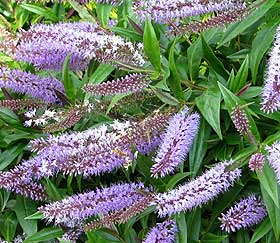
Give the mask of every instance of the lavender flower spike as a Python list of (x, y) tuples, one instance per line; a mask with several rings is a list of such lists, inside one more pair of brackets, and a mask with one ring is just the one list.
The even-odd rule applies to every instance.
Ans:
[(270, 59), (269, 59), (267, 71), (266, 70), (265, 84), (262, 95), (262, 110), (267, 113), (272, 112), (279, 110), (280, 106), (280, 82), (279, 78), (280, 72), (280, 68), (279, 64), (280, 58), (279, 50), (280, 46), (280, 25), (277, 29), (274, 44), (271, 50), (270, 55)]
[(89, 92), (94, 95), (97, 96), (113, 95), (132, 92), (138, 92), (142, 90), (143, 88), (147, 87), (150, 81), (145, 75), (141, 74), (131, 74), (122, 78), (115, 80), (95, 85), (87, 84), (83, 87), (84, 91)]
[(142, 243), (171, 243), (175, 242), (175, 239), (177, 231), (178, 231), (176, 223), (174, 220), (166, 220), (165, 222), (159, 223), (154, 227), (150, 230), (144, 242)]
[(280, 184), (280, 162), (279, 164), (280, 158), (280, 141), (276, 141), (270, 146), (266, 146), (266, 150), (268, 153), (267, 158), (270, 165), (274, 170), (276, 174), (276, 179), (277, 177), (278, 184)]
[(169, 125), (166, 132), (163, 136), (163, 142), (160, 147), (157, 155), (154, 160), (155, 162), (151, 169), (152, 176), (157, 178), (158, 176), (163, 177), (171, 173), (183, 162), (186, 155), (190, 149), (194, 138), (198, 130), (199, 124), (199, 114), (195, 113), (188, 115), (187, 114), (190, 109), (186, 108), (184, 110), (177, 114), (172, 117), (169, 121)]
[(142, 194), (137, 190), (142, 190), (149, 193), (149, 189), (146, 189), (142, 183), (132, 183), (130, 184), (119, 184), (113, 185), (107, 188), (99, 189), (87, 193), (79, 194), (66, 198), (61, 201), (54, 202), (41, 207), (39, 209), (44, 215), (44, 216), (49, 222), (54, 221), (56, 225), (62, 223), (70, 227), (74, 227), (78, 225), (85, 220), (90, 217), (99, 214), (107, 214), (110, 212), (123, 209), (128, 207), (140, 200), (146, 195)]
[(267, 214), (264, 203), (260, 197), (256, 197), (255, 195), (252, 195), (247, 198), (241, 200), (228, 210), (225, 214), (223, 213), (222, 213), (220, 218), (219, 219), (221, 222), (221, 229), (227, 231), (228, 233), (237, 231), (238, 230), (242, 228), (248, 228), (258, 223), (263, 220), (263, 219)]
[(219, 163), (213, 168), (207, 171), (199, 177), (179, 187), (168, 192), (162, 193), (157, 195), (154, 203), (157, 207), (158, 213), (161, 218), (167, 215), (170, 215), (184, 211), (190, 210), (208, 202), (216, 197), (221, 193), (227, 190), (241, 175), (241, 169), (235, 169), (229, 172), (228, 168), (233, 162), (232, 160)]
[(15, 92), (20, 93), (27, 94), (35, 98), (37, 98), (49, 103), (53, 103), (58, 101), (55, 90), (61, 91), (60, 92), (64, 93), (64, 89), (62, 84), (59, 80), (52, 78), (45, 78), (26, 72), (19, 70), (12, 70), (2, 67), (0, 70), (0, 88), (9, 88)]

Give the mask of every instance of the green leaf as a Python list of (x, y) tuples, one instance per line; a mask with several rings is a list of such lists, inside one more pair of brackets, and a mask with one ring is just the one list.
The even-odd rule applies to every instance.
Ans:
[[(264, 188), (262, 184), (260, 184), (262, 196), (265, 203), (269, 218), (273, 228), (276, 239), (277, 240), (279, 239), (280, 233), (280, 209), (276, 206), (274, 202), (271, 198), (270, 196)], [(278, 190), (278, 194), (279, 196), (279, 192)], [(278, 189), (279, 191), (279, 186)], [(279, 202), (279, 199), (278, 200)]]
[[(273, 42), (276, 29), (278, 25), (278, 23), (275, 24), (271, 26), (266, 26), (261, 29), (257, 34), (252, 43), (252, 46), (250, 54), (250, 67), (252, 75), (252, 79), (254, 85), (255, 84), (257, 80), (257, 75), (259, 68), (260, 62), (264, 55), (271, 46), (272, 41)], [(263, 41), (264, 39), (265, 37), (265, 41)]]
[(70, 0), (66, 1), (69, 2), (73, 8), (77, 11), (82, 20), (87, 21), (93, 23), (95, 23), (96, 22), (94, 17), (87, 11), (85, 7), (81, 5), (75, 0)]
[(276, 206), (279, 207), (278, 196), (279, 198), (278, 191), (277, 180), (275, 174), (275, 173), (271, 167), (270, 169), (270, 167), (267, 162), (266, 162), (262, 170), (261, 171), (257, 171), (258, 178), (263, 188), (271, 198)]
[(30, 4), (21, 4), (21, 7), (29, 11), (39, 15), (54, 22), (58, 22), (59, 20), (59, 18), (53, 13), (51, 9), (47, 8), (43, 8), (36, 5)]
[(130, 94), (118, 94), (120, 95), (115, 95), (112, 99), (107, 109), (106, 114), (108, 114), (111, 110), (118, 102), (119, 101), (125, 97), (129, 95)]
[(151, 86), (151, 88), (158, 98), (163, 102), (172, 106), (178, 106), (176, 105), (180, 104), (178, 100), (174, 97), (172, 96), (167, 92), (165, 92), (158, 88)]
[[(199, 67), (203, 56), (203, 52), (201, 38), (200, 36), (187, 50), (188, 66), (190, 78), (193, 83), (197, 78), (199, 74)], [(215, 28), (213, 28), (209, 30), (204, 32), (204, 37), (206, 41), (210, 41), (216, 34), (218, 30)]]
[[(238, 97), (230, 91), (220, 83), (218, 81), (218, 85), (220, 89), (225, 102), (225, 104), (229, 114), (230, 115), (234, 107), (235, 107), (238, 105), (243, 105), (246, 103), (243, 101)], [(250, 127), (250, 129), (252, 133), (255, 137), (257, 141), (260, 141), (260, 135), (257, 127), (255, 122), (253, 118), (252, 119), (251, 111), (248, 107), (244, 107), (243, 110), (244, 110), (249, 121)]]
[(154, 67), (156, 71), (160, 72), (161, 71), (160, 52), (159, 43), (156, 36), (153, 26), (150, 19), (147, 18), (145, 24), (143, 39), (144, 45), (144, 50), (149, 60)]
[(227, 80), (229, 76), (229, 74), (226, 69), (225, 69), (223, 64), (215, 55), (213, 51), (207, 43), (202, 35), (201, 36), (202, 47), (203, 51), (204, 57), (207, 61), (209, 65), (213, 68), (216, 73), (220, 74), (223, 78)]
[(201, 227), (201, 208), (196, 208), (196, 209), (190, 212), (186, 215), (187, 222), (188, 236), (188, 242), (195, 242), (199, 240), (199, 236)]
[(203, 161), (203, 159), (207, 151), (207, 139), (209, 138), (211, 130), (210, 126), (207, 124), (203, 118), (201, 118), (201, 124), (198, 133), (193, 142), (193, 144), (189, 152), (189, 168), (192, 173), (192, 177), (195, 177), (200, 169), (202, 165)]
[(249, 58), (247, 55), (239, 70), (236, 75), (235, 79), (231, 82), (228, 83), (228, 89), (235, 93), (240, 90), (243, 86), (245, 86), (247, 80), (249, 68)]
[(0, 215), (0, 222), (1, 228), (0, 226), (0, 231), (5, 240), (9, 242), (13, 240), (15, 235), (16, 229), (18, 223), (17, 218), (14, 212), (12, 211), (8, 211), (4, 214)]
[(46, 190), (49, 197), (57, 201), (63, 199), (64, 197), (64, 195), (62, 195), (66, 193), (64, 193), (62, 194), (60, 190), (54, 185), (50, 179), (45, 179), (46, 181)]
[(113, 6), (110, 4), (104, 4), (98, 3), (96, 6), (96, 10), (97, 16), (100, 21), (102, 25), (102, 26), (106, 26), (108, 24), (109, 16), (110, 18), (110, 13), (112, 9)]
[(71, 56), (72, 55), (68, 54), (65, 59), (63, 64), (62, 75), (62, 80), (66, 94), (67, 98), (71, 101), (72, 104), (75, 104), (76, 88), (75, 90), (74, 84), (69, 72), (69, 63)]
[[(242, 21), (231, 25), (227, 30), (224, 35), (224, 36), (219, 45), (218, 48), (222, 46), (234, 38), (239, 35), (265, 15), (268, 10), (273, 7), (273, 5), (278, 1), (274, 0), (270, 0), (253, 9), (255, 10), (254, 11)], [(260, 0), (253, 3), (257, 5), (264, 0)]]
[(2, 170), (4, 169), (12, 163), (23, 151), (26, 146), (26, 144), (24, 143), (21, 143), (14, 145), (6, 149), (5, 150), (5, 151), (0, 154), (0, 170)]
[(141, 42), (143, 40), (143, 36), (132, 30), (127, 29), (119, 27), (116, 27), (114, 26), (110, 28), (113, 32), (119, 34), (120, 36), (128, 38), (132, 40)]
[(168, 190), (173, 189), (178, 182), (191, 175), (192, 175), (192, 172), (184, 172), (182, 173), (178, 173), (172, 176), (170, 180), (168, 182), (166, 186), (166, 190)]
[(87, 243), (120, 243), (122, 242), (118, 235), (118, 233), (113, 230), (103, 228), (105, 229), (98, 229), (93, 231), (87, 232), (87, 235), (88, 239)]
[(43, 213), (39, 211), (38, 211), (33, 214), (26, 217), (25, 216), (25, 220), (41, 219), (43, 218)]
[(201, 96), (197, 97), (196, 96), (195, 102), (202, 115), (211, 126), (217, 134), (222, 141), (222, 135), (220, 125), (220, 109), (221, 97), (221, 93), (217, 85), (213, 85), (207, 89)]
[(204, 243), (219, 243), (228, 238), (228, 236), (226, 235), (217, 235), (210, 233), (208, 233), (204, 235), (203, 240)]
[(188, 230), (187, 225), (186, 218), (184, 213), (179, 213), (181, 214), (176, 215), (176, 221), (178, 229), (178, 242), (181, 243), (188, 243), (188, 233), (187, 235)]
[(257, 228), (254, 232), (254, 233), (250, 241), (250, 243), (253, 243), (257, 242), (264, 236), (272, 229), (272, 226), (268, 218), (266, 218)]
[(174, 55), (174, 50), (177, 39), (176, 37), (170, 49), (169, 56), (169, 65), (171, 73), (171, 78), (170, 78), (168, 83), (176, 98), (180, 100), (184, 100), (184, 94), (182, 89), (180, 77), (178, 72), (176, 66)]
[(38, 232), (26, 238), (23, 242), (24, 243), (34, 243), (46, 241), (54, 239), (63, 235), (63, 230), (59, 228), (44, 228)]
[(33, 234), (37, 232), (37, 220), (26, 220), (25, 218), (29, 215), (37, 211), (37, 206), (35, 202), (27, 198), (21, 196), (17, 196), (15, 205), (14, 210), (16, 213), (17, 218), (23, 230), (28, 236)]

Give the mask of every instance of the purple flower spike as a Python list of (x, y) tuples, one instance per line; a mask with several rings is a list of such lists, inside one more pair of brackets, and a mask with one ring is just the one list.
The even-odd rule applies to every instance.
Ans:
[(224, 230), (229, 233), (234, 232), (243, 228), (248, 228), (252, 226), (257, 224), (265, 218), (267, 214), (264, 203), (260, 197), (256, 197), (255, 195), (252, 195), (247, 198), (243, 199), (237, 203), (232, 207), (224, 214), (225, 213), (222, 213), (220, 218), (219, 219), (221, 222), (221, 229)]
[(233, 0), (228, 0), (218, 1), (212, 0), (208, 1), (198, 0), (187, 0), (189, 1), (181, 0), (139, 0), (134, 2), (134, 8), (137, 14), (142, 21), (146, 20), (146, 15), (156, 22), (161, 23), (169, 23), (173, 21), (177, 21), (181, 19), (185, 18), (189, 16), (194, 16), (214, 12), (220, 12), (229, 10), (240, 9), (244, 2), (240, 0), (237, 1)]
[(133, 92), (138, 92), (142, 91), (145, 87), (147, 87), (150, 81), (147, 77), (147, 76), (140, 74), (130, 74), (119, 79), (99, 84), (95, 85), (89, 84), (87, 84), (83, 87), (84, 91), (89, 92), (93, 95), (97, 96), (101, 96), (110, 95), (110, 96), (118, 94), (123, 94)]
[(157, 155), (154, 160), (155, 162), (151, 169), (152, 176), (157, 178), (158, 176), (163, 177), (173, 172), (184, 160), (186, 155), (189, 151), (191, 147), (194, 138), (198, 130), (199, 124), (199, 118), (200, 118), (198, 113), (194, 113), (187, 115), (189, 109), (187, 108), (175, 115), (169, 120), (169, 125), (163, 137), (163, 142), (160, 147)]
[(37, 98), (49, 103), (53, 103), (59, 100), (57, 97), (54, 90), (60, 91), (60, 92), (64, 93), (64, 89), (62, 84), (59, 80), (52, 78), (41, 77), (30, 73), (19, 70), (12, 70), (2, 67), (0, 70), (0, 88), (9, 88), (15, 92), (20, 93), (27, 94), (35, 98)]
[(99, 214), (108, 214), (109, 212), (116, 211), (127, 208), (144, 197), (144, 193), (137, 192), (138, 190), (142, 190), (149, 193), (149, 189), (146, 189), (142, 183), (132, 183), (130, 184), (121, 184), (113, 185), (107, 188), (100, 189), (96, 189), (95, 191), (79, 194), (66, 198), (61, 201), (54, 202), (41, 207), (39, 209), (44, 215), (44, 217), (50, 222), (54, 221), (56, 225), (57, 224), (63, 224), (69, 227), (74, 227), (78, 225), (85, 220), (90, 217)]
[(270, 165), (274, 170), (276, 174), (276, 179), (277, 177), (278, 184), (280, 184), (280, 162), (279, 164), (280, 158), (280, 141), (276, 141), (270, 146), (266, 146), (266, 150), (268, 153), (267, 158)]
[(263, 111), (268, 113), (273, 112), (277, 110), (279, 110), (280, 106), (280, 79), (279, 81), (280, 69), (279, 63), (280, 57), (279, 51), (280, 45), (280, 26), (279, 26), (276, 33), (274, 44), (271, 50), (270, 55), (270, 59), (269, 59), (267, 71), (266, 70), (265, 84), (262, 95), (262, 109)]
[(235, 169), (229, 172), (228, 168), (234, 161), (226, 161), (218, 164), (213, 168), (205, 172), (204, 174), (188, 183), (170, 191), (156, 195), (155, 201), (153, 204), (157, 205), (158, 213), (161, 218), (167, 215), (170, 215), (184, 211), (190, 210), (208, 202), (216, 197), (221, 193), (227, 191), (229, 187), (233, 185), (237, 178), (241, 176), (241, 169)]
[(144, 242), (142, 243), (171, 243), (175, 242), (176, 234), (178, 230), (177, 227), (176, 222), (173, 220), (166, 220), (165, 222), (159, 223), (154, 227), (150, 230)]

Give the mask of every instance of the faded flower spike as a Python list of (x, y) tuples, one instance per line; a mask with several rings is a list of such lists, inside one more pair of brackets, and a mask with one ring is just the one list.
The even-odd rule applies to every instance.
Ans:
[(101, 189), (98, 188), (94, 191), (89, 192), (81, 194), (74, 195), (64, 199), (61, 201), (57, 201), (46, 205), (39, 208), (39, 211), (43, 213), (45, 219), (46, 219), (50, 222), (54, 221), (55, 224), (61, 224), (65, 225), (69, 227), (74, 227), (78, 225), (90, 217), (101, 214), (107, 214), (110, 212), (121, 210), (126, 208), (145, 197), (144, 194), (149, 192), (149, 189), (146, 189), (142, 183), (131, 183), (129, 184), (120, 184), (112, 185), (109, 187)]
[(171, 243), (175, 242), (176, 238), (176, 234), (178, 230), (177, 227), (176, 222), (173, 220), (166, 220), (165, 222), (159, 223), (154, 227), (150, 229), (146, 238), (143, 242), (144, 243)]
[(252, 195), (247, 198), (241, 200), (229, 209), (226, 213), (222, 213), (220, 218), (219, 219), (221, 222), (221, 229), (224, 230), (229, 233), (234, 232), (243, 228), (249, 228), (257, 224), (265, 218), (267, 214), (263, 200), (259, 197), (254, 196), (256, 195)]
[(86, 84), (83, 88), (85, 92), (88, 92), (95, 96), (106, 96), (104, 95), (110, 96), (118, 94), (132, 93), (141, 91), (142, 90), (146, 87), (147, 87), (150, 81), (148, 77), (146, 75), (140, 74), (130, 74), (119, 79), (95, 85), (90, 84)]
[(27, 94), (35, 98), (37, 98), (49, 103), (53, 103), (58, 101), (58, 97), (56, 96), (55, 89), (62, 93), (64, 93), (64, 88), (62, 84), (59, 80), (52, 78), (43, 77), (36, 75), (20, 70), (13, 70), (3, 67), (0, 70), (0, 88), (8, 88), (12, 90), (17, 93)]
[(277, 177), (278, 184), (280, 184), (280, 149), (280, 141), (276, 141), (270, 146), (266, 146), (266, 150), (268, 153), (268, 155), (266, 156), (270, 165), (274, 170), (276, 174), (276, 179)]
[(232, 110), (231, 115), (231, 117), (235, 127), (240, 134), (243, 135), (247, 135), (250, 130), (250, 126), (249, 121), (245, 112), (238, 106), (237, 106)]
[(157, 178), (158, 176), (163, 177), (173, 172), (184, 160), (186, 155), (189, 151), (191, 147), (194, 138), (198, 130), (199, 126), (199, 119), (200, 117), (198, 113), (193, 113), (188, 115), (189, 108), (185, 108), (184, 110), (179, 113), (175, 115), (169, 120), (169, 124), (164, 135), (162, 137), (163, 141), (154, 160), (155, 162), (151, 168), (152, 176)]
[(280, 64), (279, 66), (280, 55), (279, 51), (280, 45), (280, 26), (278, 26), (276, 33), (275, 40), (272, 48), (270, 54), (269, 63), (268, 61), (268, 66), (265, 77), (265, 85), (263, 89), (262, 96), (262, 109), (263, 111), (268, 113), (273, 112), (279, 110), (280, 106), (280, 82), (279, 78), (280, 72)]
[(60, 71), (62, 69), (63, 63), (68, 54), (70, 54), (69, 69), (74, 70), (85, 70), (87, 67), (91, 59), (104, 63), (111, 64), (117, 66), (122, 65), (119, 63), (124, 63), (131, 66), (142, 66), (145, 62), (141, 52), (143, 48), (141, 44), (136, 44), (126, 41), (122, 38), (102, 29), (96, 24), (84, 22), (79, 22), (77, 23), (60, 23), (52, 25), (45, 25), (41, 24), (32, 26), (29, 30), (20, 32), (19, 37), (20, 41), (15, 51), (14, 56), (15, 59), (28, 62), (34, 65), (37, 69), (54, 70)]
[(265, 158), (264, 155), (260, 152), (253, 154), (250, 159), (249, 162), (249, 166), (250, 170), (254, 171), (258, 171), (262, 170), (263, 167), (265, 162)]
[(191, 181), (177, 188), (165, 193), (157, 194), (155, 200), (154, 204), (157, 206), (158, 214), (161, 217), (174, 214), (182, 211), (186, 211), (200, 206), (215, 198), (221, 193), (227, 191), (230, 186), (241, 176), (241, 169), (235, 169), (231, 171), (228, 171), (228, 167), (234, 162), (232, 161), (226, 161), (218, 164), (213, 168), (207, 171), (202, 175)]

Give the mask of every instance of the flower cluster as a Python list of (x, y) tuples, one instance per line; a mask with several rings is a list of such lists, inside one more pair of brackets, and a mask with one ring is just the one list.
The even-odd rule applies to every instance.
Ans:
[(250, 159), (249, 162), (249, 166), (250, 170), (254, 171), (258, 171), (262, 170), (263, 167), (265, 162), (265, 158), (264, 155), (260, 152), (253, 154)]
[(280, 185), (280, 162), (279, 164), (280, 158), (280, 141), (275, 141), (271, 146), (267, 146), (266, 149), (266, 150), (268, 153), (267, 158), (270, 165), (274, 170), (275, 171), (278, 182)]
[(0, 67), (0, 88), (9, 88), (15, 92), (20, 93), (27, 94), (35, 98), (37, 98), (49, 103), (53, 103), (58, 101), (58, 97), (56, 96), (55, 89), (62, 93), (64, 93), (64, 88), (62, 83), (58, 80), (54, 78), (44, 77), (39, 76), (31, 73), (20, 70), (12, 70), (5, 67)]
[(264, 203), (260, 197), (256, 197), (255, 195), (252, 195), (247, 198), (241, 200), (228, 210), (225, 214), (223, 213), (222, 213), (220, 218), (219, 219), (221, 222), (221, 229), (227, 231), (228, 233), (237, 231), (238, 230), (242, 228), (247, 228), (259, 223), (261, 221), (265, 218), (267, 214)]
[(142, 90), (143, 90), (143, 88), (147, 87), (150, 81), (148, 77), (144, 75), (140, 74), (130, 74), (119, 79), (95, 85), (89, 84), (87, 84), (83, 87), (84, 91), (89, 92), (93, 95), (98, 96), (113, 95), (127, 93), (134, 92), (138, 92)]
[(280, 106), (280, 83), (279, 76), (280, 68), (279, 64), (280, 56), (279, 50), (280, 46), (280, 27), (278, 27), (277, 30), (275, 38), (274, 44), (271, 50), (267, 69), (265, 77), (265, 84), (262, 95), (262, 109), (263, 111), (268, 113), (273, 112), (279, 110)]
[[(139, 122), (127, 122), (121, 123), (117, 121), (107, 126), (103, 125), (99, 127), (82, 132), (75, 132), (68, 134), (66, 133), (59, 136), (50, 136), (46, 139), (39, 139), (32, 142), (32, 150), (38, 153), (35, 157), (23, 162), (15, 167), (10, 172), (6, 172), (0, 176), (3, 180), (0, 184), (9, 190), (16, 191), (21, 194), (40, 200), (45, 197), (43, 187), (33, 182), (42, 178), (53, 176), (60, 172), (64, 174), (77, 175), (82, 175), (86, 177), (112, 171), (128, 164), (134, 159), (132, 148), (138, 146), (144, 149), (145, 152), (150, 151), (156, 147), (157, 143), (148, 143), (148, 138), (151, 136), (146, 132), (149, 131), (153, 134), (159, 134), (161, 130), (167, 124), (168, 116), (161, 114), (156, 114)], [(29, 185), (33, 187), (38, 187), (33, 194), (22, 189), (25, 185)], [(38, 198), (33, 196), (38, 194)], [(10, 187), (8, 183), (12, 183)], [(143, 141), (143, 146), (140, 145)]]
[(163, 217), (167, 215), (171, 215), (182, 211), (186, 211), (202, 205), (213, 199), (221, 193), (227, 190), (241, 175), (241, 169), (235, 169), (229, 172), (228, 168), (234, 161), (226, 161), (218, 164), (213, 168), (207, 171), (202, 175), (195, 179), (179, 187), (168, 192), (156, 195), (155, 202), (158, 212), (159, 216)]
[(32, 110), (46, 107), (48, 105), (42, 102), (31, 99), (18, 99), (14, 100), (10, 99), (5, 99), (7, 100), (0, 100), (0, 107), (2, 107), (17, 111), (22, 109), (25, 110)]
[(237, 131), (242, 135), (248, 134), (249, 130), (250, 130), (250, 126), (249, 121), (245, 112), (238, 106), (237, 106), (232, 110), (231, 115), (231, 117)]
[(174, 220), (167, 220), (161, 223), (158, 223), (155, 227), (151, 228), (145, 240), (143, 243), (170, 243), (175, 242), (176, 236), (177, 231), (178, 231), (176, 223)]
[(154, 177), (163, 177), (173, 172), (184, 160), (186, 155), (190, 149), (194, 138), (198, 130), (199, 124), (199, 114), (193, 113), (188, 115), (189, 110), (190, 109), (186, 108), (179, 113), (175, 115), (169, 120), (169, 124), (167, 128), (165, 133), (162, 138), (163, 141), (155, 158), (154, 159), (155, 163), (153, 165), (151, 169), (152, 175)]
[(144, 193), (148, 193), (149, 189), (145, 188), (142, 183), (132, 183), (128, 184), (119, 184), (113, 185), (109, 187), (81, 194), (79, 194), (66, 198), (61, 201), (54, 202), (41, 207), (39, 209), (43, 214), (46, 219), (50, 222), (54, 221), (55, 224), (61, 224), (65, 225), (69, 227), (74, 227), (78, 225), (83, 222), (90, 217), (101, 214), (108, 214), (109, 212), (118, 211), (126, 208), (141, 200), (141, 199), (145, 197)]
[(150, 202), (153, 200), (153, 195), (150, 194), (143, 196), (140, 200), (136, 201), (130, 206), (121, 210), (116, 211), (110, 214), (105, 215), (104, 217), (100, 219), (84, 225), (84, 228), (83, 226), (84, 231), (90, 231), (90, 230), (99, 228), (104, 227), (110, 227), (114, 224), (121, 224), (126, 222), (131, 218), (138, 215), (139, 214), (149, 207)]
[(156, 22), (161, 23), (169, 23), (183, 19), (189, 16), (201, 15), (207, 13), (229, 11), (229, 10), (233, 11), (236, 9), (240, 9), (244, 7), (244, 1), (238, 0), (230, 0), (218, 1), (212, 0), (208, 1), (198, 0), (192, 0), (188, 1), (182, 0), (174, 0), (176, 1), (168, 0), (139, 0), (134, 3), (134, 8), (137, 14), (143, 22), (146, 18), (147, 15)]
[(48, 25), (40, 24), (32, 26), (29, 30), (20, 32), (19, 37), (20, 41), (14, 53), (14, 58), (21, 61), (25, 61), (33, 64), (37, 69), (56, 70), (61, 70), (65, 59), (68, 54), (70, 54), (69, 69), (74, 70), (84, 70), (88, 65), (91, 59), (96, 60), (100, 62), (112, 64), (117, 66), (121, 63), (126, 63), (130, 65), (143, 65), (145, 61), (142, 56), (142, 46), (131, 43), (126, 41), (122, 38), (102, 29), (96, 24), (85, 22), (80, 22), (78, 23), (60, 23), (52, 25)]

